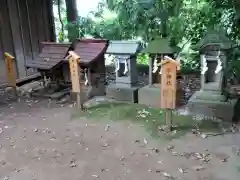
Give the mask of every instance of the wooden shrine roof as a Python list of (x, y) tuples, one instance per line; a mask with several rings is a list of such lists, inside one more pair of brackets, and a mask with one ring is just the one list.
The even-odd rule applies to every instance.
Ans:
[(64, 43), (46, 42), (42, 42), (41, 45), (42, 45), (42, 49), (40, 53), (35, 60), (27, 61), (26, 62), (26, 67), (29, 68), (35, 68), (41, 70), (49, 70), (58, 67), (61, 65), (68, 52), (71, 45), (70, 43)]
[(95, 39), (82, 39), (80, 40), (76, 40), (73, 44), (73, 46), (74, 52), (80, 56), (80, 63), (87, 64), (89, 64), (93, 62), (94, 61), (98, 60), (106, 51), (108, 45), (108, 41), (107, 40)]

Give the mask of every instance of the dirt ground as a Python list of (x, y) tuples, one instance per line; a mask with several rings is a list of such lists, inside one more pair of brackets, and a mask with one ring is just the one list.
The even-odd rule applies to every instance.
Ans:
[(67, 179), (76, 180), (92, 180), (96, 179), (103, 180), (162, 180), (166, 179), (187, 180), (239, 180), (240, 172), (240, 159), (237, 152), (240, 145), (240, 134), (233, 134), (211, 137), (204, 139), (190, 135), (168, 142), (151, 138), (140, 125), (125, 121), (124, 122), (100, 121), (89, 120), (84, 118), (74, 119), (72, 117), (73, 108), (69, 105), (62, 107), (59, 105), (53, 105), (51, 109), (47, 101), (23, 101), (10, 104), (0, 104), (0, 180), (63, 180)]

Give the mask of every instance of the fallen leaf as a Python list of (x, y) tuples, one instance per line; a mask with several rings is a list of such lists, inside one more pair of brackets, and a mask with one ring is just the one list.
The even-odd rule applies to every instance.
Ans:
[(135, 140), (134, 143), (140, 143), (140, 140)]
[(15, 172), (20, 172), (22, 170), (18, 169), (15, 169)]
[(110, 127), (111, 126), (107, 124), (105, 127), (105, 131), (108, 131)]
[(148, 140), (147, 142), (146, 138), (144, 138), (144, 144), (148, 144)]
[(178, 168), (178, 171), (183, 174), (183, 173), (187, 173), (186, 172), (184, 169), (180, 168)]
[(165, 148), (166, 149), (164, 150), (168, 152), (173, 150), (174, 148), (174, 146), (167, 146), (169, 147)]
[(172, 178), (174, 177), (170, 174), (166, 172), (164, 172), (162, 173), (164, 177), (171, 178)]
[(122, 160), (126, 159), (122, 156), (120, 159), (120, 161), (124, 161)]
[(161, 173), (163, 171), (159, 170), (154, 171), (157, 173)]
[(180, 154), (178, 152), (174, 151), (172, 153), (173, 156), (178, 156)]
[(201, 138), (206, 139), (208, 136), (205, 134), (201, 134)]
[(76, 167), (78, 165), (75, 163), (75, 159), (72, 159), (70, 162), (70, 167)]
[(195, 166), (192, 168), (196, 171), (199, 171), (204, 170), (204, 167), (202, 166)]
[(107, 143), (105, 143), (101, 146), (104, 147), (109, 147), (109, 144)]

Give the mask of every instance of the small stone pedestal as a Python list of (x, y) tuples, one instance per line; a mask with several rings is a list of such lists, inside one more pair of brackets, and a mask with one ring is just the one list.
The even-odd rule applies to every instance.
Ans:
[(137, 103), (138, 101), (138, 88), (139, 90), (140, 86), (126, 86), (119, 84), (110, 84), (112, 85), (108, 85), (106, 89), (106, 93), (108, 98), (112, 98), (118, 101), (123, 101)]
[(152, 84), (154, 85), (145, 86), (139, 89), (138, 94), (139, 104), (147, 105), (151, 107), (154, 107), (159, 108), (160, 106), (160, 84)]
[(118, 101), (123, 101), (137, 103), (138, 101), (138, 88), (139, 90), (140, 86), (138, 83), (138, 75), (136, 67), (136, 55), (142, 48), (141, 43), (138, 41), (110, 41), (109, 47), (108, 48), (106, 52), (108, 55), (112, 55), (114, 58), (116, 70), (115, 69), (116, 77), (116, 82), (115, 84), (111, 84), (106, 87), (106, 95), (109, 99), (110, 98), (114, 99)]

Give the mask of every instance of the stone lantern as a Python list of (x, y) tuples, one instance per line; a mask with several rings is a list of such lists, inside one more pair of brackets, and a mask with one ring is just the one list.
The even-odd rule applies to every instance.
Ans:
[(227, 56), (229, 52), (233, 47), (233, 43), (227, 38), (223, 32), (217, 31), (209, 31), (204, 37), (204, 38), (197, 43), (192, 49), (198, 50), (200, 54), (201, 64), (201, 87), (200, 91), (195, 92), (189, 100), (188, 104), (191, 105), (192, 111), (194, 111), (197, 109), (202, 109), (197, 105), (202, 105), (208, 108), (209, 112), (213, 113), (211, 116), (223, 117), (223, 114), (220, 113), (228, 110), (229, 114), (232, 110), (232, 105), (226, 102), (225, 101), (225, 97), (223, 94), (223, 85), (225, 76), (224, 71), (225, 66), (226, 68), (227, 60)]

